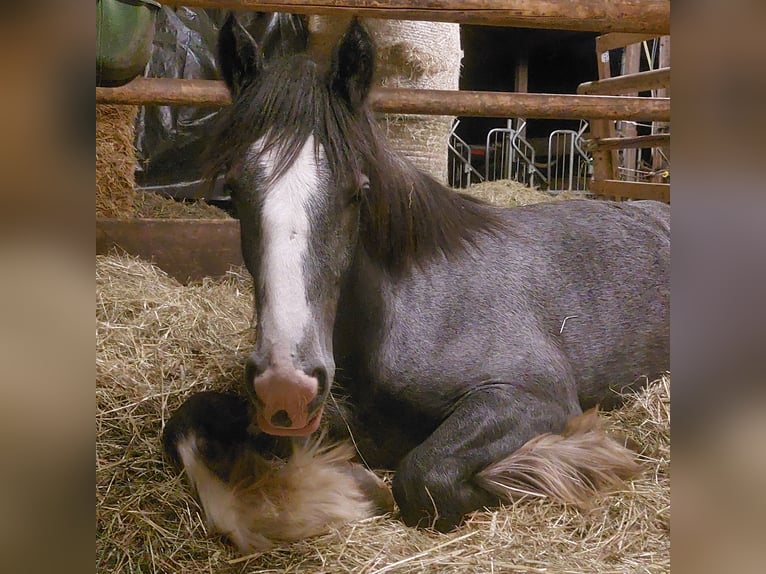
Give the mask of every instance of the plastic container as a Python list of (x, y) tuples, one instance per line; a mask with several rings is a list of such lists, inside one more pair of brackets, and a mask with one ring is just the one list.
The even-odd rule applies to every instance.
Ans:
[(97, 0), (97, 46), (96, 81), (98, 86), (117, 86), (127, 83), (135, 77), (142, 74), (151, 55), (155, 29), (156, 16), (161, 4), (154, 0)]

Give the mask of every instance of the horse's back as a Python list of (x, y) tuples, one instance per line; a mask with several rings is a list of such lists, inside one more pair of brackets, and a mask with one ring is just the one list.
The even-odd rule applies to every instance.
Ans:
[(548, 237), (540, 235), (538, 242), (524, 242), (527, 254), (540, 269), (533, 283), (535, 291), (526, 293), (540, 311), (539, 320), (550, 345), (561, 351), (575, 378), (581, 405), (586, 408), (598, 403), (605, 407), (619, 403), (621, 391), (637, 387), (669, 368), (670, 209), (668, 205), (656, 201), (614, 202), (583, 200), (540, 207), (538, 215), (522, 222), (514, 215), (514, 220), (525, 229), (525, 236), (540, 227), (548, 227)]
[(445, 405), (432, 396), (422, 403), (438, 410), (470, 388), (492, 380), (512, 382), (522, 374), (574, 386), (582, 404), (607, 403), (616, 397), (609, 389), (631, 387), (641, 376), (650, 377), (669, 368), (669, 209), (658, 202), (615, 203), (589, 200), (574, 200), (502, 211), (508, 225), (484, 236), (463, 255), (442, 260), (400, 282), (389, 294), (390, 330), (382, 349), (380, 364), (385, 368), (384, 377), (392, 387), (403, 373), (407, 381), (422, 379), (421, 389), (433, 388), (424, 381), (438, 380)]

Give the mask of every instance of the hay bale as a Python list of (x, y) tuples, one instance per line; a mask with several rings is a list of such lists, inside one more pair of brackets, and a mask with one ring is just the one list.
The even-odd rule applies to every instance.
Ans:
[[(365, 19), (364, 23), (372, 36), (376, 47), (375, 84), (383, 87), (425, 89), (457, 90), (459, 86), (459, 78), (462, 55), (459, 25), (451, 23), (373, 19)], [(393, 148), (408, 158), (419, 168), (442, 182), (447, 182), (448, 136), (454, 120), (454, 116), (428, 116), (397, 114), (380, 115), (379, 120)], [(320, 62), (329, 59), (332, 49), (348, 26), (349, 18), (322, 17), (314, 16), (309, 19), (309, 50)]]
[[(371, 20), (370, 28), (377, 49), (376, 76), (378, 84), (383, 87), (421, 89), (458, 90), (459, 80), (462, 55), (459, 24), (438, 22), (420, 22), (389, 20)], [(390, 114), (380, 119), (391, 145), (422, 170), (427, 172), (441, 182), (447, 182), (447, 163), (449, 134), (454, 120), (454, 116), (430, 116)]]
[(462, 527), (447, 535), (407, 528), (394, 517), (375, 518), (345, 526), (331, 533), (250, 557), (238, 557), (233, 548), (205, 532), (203, 516), (184, 479), (162, 460), (160, 441), (162, 427), (172, 411), (191, 393), (206, 389), (227, 390), (237, 386), (253, 341), (250, 319), (252, 308), (251, 280), (245, 272), (232, 272), (225, 279), (183, 286), (152, 265), (126, 256), (97, 256), (97, 418), (96, 492), (97, 496), (97, 571), (120, 573), (143, 571), (164, 572), (239, 572), (243, 571), (338, 572), (552, 572), (571, 571), (600, 573), (669, 571), (669, 416), (669, 378), (655, 382), (607, 417), (612, 428), (640, 446), (647, 472), (620, 492), (607, 496), (588, 513), (538, 500), (524, 500), (505, 508), (473, 513)]
[(497, 205), (516, 207), (538, 203), (569, 199), (581, 198), (581, 195), (564, 192), (553, 195), (514, 180), (508, 179), (490, 181), (474, 184), (467, 188), (458, 190), (488, 202)]
[(135, 121), (138, 111), (138, 106), (97, 104), (96, 109), (96, 217), (130, 217), (134, 214), (135, 162), (134, 136), (135, 132)]

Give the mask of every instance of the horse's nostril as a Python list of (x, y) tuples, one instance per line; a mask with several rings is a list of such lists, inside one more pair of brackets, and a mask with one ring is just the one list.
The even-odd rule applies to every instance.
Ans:
[(317, 367), (311, 372), (311, 376), (317, 379), (318, 383), (317, 388), (317, 395), (321, 397), (324, 393), (327, 387), (327, 371), (322, 367)]
[(278, 427), (288, 428), (292, 426), (292, 422), (290, 417), (286, 410), (280, 410), (271, 416), (270, 422), (273, 426)]

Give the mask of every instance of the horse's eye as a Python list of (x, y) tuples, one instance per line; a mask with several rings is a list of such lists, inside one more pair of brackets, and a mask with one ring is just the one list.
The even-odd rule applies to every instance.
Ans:
[(231, 175), (227, 175), (223, 182), (223, 187), (222, 191), (226, 194), (232, 199), (235, 199), (239, 195), (238, 190), (239, 186), (236, 178)]
[(362, 197), (366, 194), (370, 192), (370, 184), (369, 179), (365, 178), (359, 185), (352, 197), (352, 202), (357, 202), (361, 201)]

